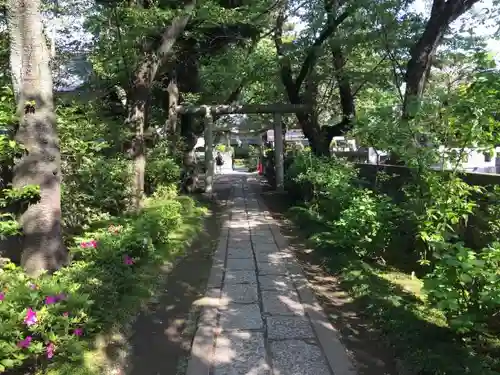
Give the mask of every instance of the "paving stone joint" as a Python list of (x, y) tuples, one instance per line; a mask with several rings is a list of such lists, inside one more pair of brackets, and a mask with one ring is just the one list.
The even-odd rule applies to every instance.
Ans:
[(212, 305), (205, 306), (198, 324), (198, 329), (192, 344), (191, 355), (186, 375), (355, 375), (356, 371), (336, 332), (319, 306), (297, 262), (286, 246), (286, 241), (267, 210), (254, 192), (258, 184), (247, 175), (231, 175), (232, 191), (227, 207), (230, 212), (221, 232), (218, 247), (214, 255), (212, 272), (208, 281), (206, 299), (212, 301)]

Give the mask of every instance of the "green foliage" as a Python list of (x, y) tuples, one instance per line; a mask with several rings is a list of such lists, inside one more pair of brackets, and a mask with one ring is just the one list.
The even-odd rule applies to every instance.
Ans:
[[(20, 227), (17, 221), (16, 214), (25, 210), (29, 204), (38, 202), (39, 196), (39, 186), (28, 185), (21, 188), (13, 188), (11, 187), (2, 189), (0, 193), (0, 219), (0, 238), (4, 238), (18, 234)], [(15, 158), (19, 156), (23, 151), (23, 147), (6, 135), (0, 135), (0, 162), (2, 175), (8, 175), (12, 173)], [(6, 186), (5, 181), (2, 181), (4, 186)], [(5, 99), (0, 101), (2, 104)], [(0, 114), (2, 110), (0, 106)]]
[(427, 277), (425, 281), (425, 286), (428, 291), (429, 301), (437, 306), (440, 310), (444, 312), (451, 327), (460, 333), (470, 333), (471, 331), (488, 332), (488, 324), (492, 322), (500, 307), (500, 275), (498, 271), (500, 267), (500, 244), (496, 242), (478, 252), (466, 247), (461, 243), (447, 244), (446, 250), (433, 270)]
[[(192, 210), (194, 203), (190, 201), (191, 210), (187, 212), (172, 194), (149, 200), (146, 210), (137, 217), (118, 218), (76, 239), (72, 251), (77, 260), (68, 267), (57, 271), (53, 276), (45, 275), (36, 279), (29, 278), (22, 270), (11, 263), (7, 263), (0, 272), (0, 346), (1, 370), (19, 367), (23, 364), (42, 368), (81, 360), (83, 351), (88, 348), (88, 340), (97, 334), (103, 333), (137, 313), (143, 299), (150, 296), (157, 283), (157, 267), (174, 256), (179, 251), (169, 239), (189, 220), (194, 219), (195, 230), (199, 229), (200, 210)], [(28, 307), (36, 313), (36, 321), (26, 323)], [(29, 336), (31, 341), (25, 341)]]
[(51, 350), (55, 351), (61, 360), (74, 360), (78, 358), (78, 354), (85, 346), (80, 336), (84, 327), (91, 323), (88, 314), (92, 304), (87, 294), (81, 289), (80, 285), (63, 283), (56, 277), (43, 277), (35, 280), (28, 277), (24, 274), (23, 270), (11, 263), (7, 263), (0, 272), (0, 317), (1, 332), (0, 337), (0, 371), (21, 366), (24, 363), (37, 359), (46, 365), (51, 356)]
[[(310, 241), (332, 258), (350, 259), (351, 264), (340, 267), (343, 271), (348, 267), (353, 273), (344, 277), (356, 277), (373, 267), (384, 265), (383, 272), (404, 271), (423, 275), (424, 283), (418, 290), (424, 303), (407, 302), (407, 309), (418, 309), (419, 316), (436, 312), (455, 335), (457, 340), (463, 340), (466, 350), (478, 350), (479, 345), (489, 346), (490, 337), (498, 335), (498, 327), (496, 315), (500, 308), (500, 276), (498, 272), (500, 265), (500, 251), (498, 242), (491, 242), (485, 248), (471, 249), (463, 243), (467, 238), (469, 218), (477, 211), (486, 216), (488, 236), (492, 239), (498, 225), (498, 206), (500, 201), (497, 189), (486, 190), (481, 187), (468, 185), (458, 175), (428, 171), (418, 174), (409, 174), (402, 189), (386, 190), (396, 181), (387, 176), (377, 175), (374, 183), (364, 180), (353, 165), (341, 159), (320, 159), (306, 152), (296, 155), (287, 173), (287, 188), (305, 200), (307, 211), (294, 210), (296, 219), (315, 224), (307, 235)], [(485, 370), (496, 364), (489, 359), (480, 365), (472, 360), (471, 365)], [(487, 197), (488, 208), (478, 211), (479, 202), (483, 197)], [(441, 363), (442, 369), (440, 373), (448, 373), (455, 364)], [(371, 302), (368, 306), (376, 309), (379, 302)], [(362, 280), (372, 280), (373, 275), (364, 275)], [(405, 328), (399, 322), (397, 326), (402, 332)], [(401, 334), (397, 330), (390, 335)], [(385, 328), (389, 324), (381, 323)]]
[(258, 168), (257, 167), (260, 157), (260, 148), (252, 145), (249, 145), (249, 151), (248, 156), (245, 160), (245, 164), (249, 171), (254, 171)]
[(78, 164), (73, 164), (72, 169), (68, 168), (62, 189), (62, 206), (65, 213), (63, 219), (65, 226), (71, 228), (88, 226), (92, 221), (105, 217), (110, 214), (115, 215), (126, 210), (131, 198), (131, 191), (130, 182), (132, 177), (130, 163), (121, 157), (107, 158), (100, 156), (96, 156), (92, 158), (84, 156)]
[(161, 186), (177, 183), (180, 179), (181, 170), (179, 166), (168, 152), (167, 145), (161, 144), (155, 146), (150, 152), (146, 166), (146, 173), (145, 177), (146, 191), (153, 191)]

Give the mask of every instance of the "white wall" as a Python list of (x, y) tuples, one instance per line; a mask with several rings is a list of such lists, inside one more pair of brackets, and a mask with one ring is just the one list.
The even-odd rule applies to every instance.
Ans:
[(447, 160), (449, 153), (453, 151), (457, 153), (464, 153), (466, 160), (460, 163), (459, 169), (472, 172), (476, 171), (479, 172), (487, 172), (496, 169), (496, 158), (498, 153), (496, 149), (491, 153), (490, 161), (487, 161), (483, 149), (471, 148), (466, 148), (462, 149), (458, 148), (447, 148), (440, 146), (439, 151), (443, 157), (442, 161), (432, 166), (434, 169), (451, 169), (455, 167), (456, 162)]

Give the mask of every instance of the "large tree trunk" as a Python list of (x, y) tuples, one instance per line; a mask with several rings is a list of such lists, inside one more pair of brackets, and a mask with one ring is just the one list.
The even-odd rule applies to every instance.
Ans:
[(337, 82), (342, 113), (342, 118), (340, 122), (331, 126), (326, 126), (322, 127), (323, 139), (328, 148), (334, 136), (342, 136), (350, 130), (352, 129), (356, 113), (355, 108), (354, 94), (353, 94), (349, 78), (345, 73), (345, 60), (342, 48), (339, 44), (332, 42), (330, 44), (332, 55), (332, 60), (335, 71), (335, 77)]
[[(19, 188), (29, 185), (38, 185), (40, 189), (40, 202), (30, 206), (22, 215), (20, 219), (23, 231), (23, 251), (21, 257), (21, 263), (29, 275), (38, 275), (42, 270), (54, 271), (68, 262), (68, 253), (63, 244), (61, 233), (61, 189), (60, 151), (56, 129), (52, 89), (52, 77), (49, 65), (50, 55), (43, 33), (40, 0), (8, 0), (9, 19), (16, 18), (18, 23), (13, 22), (21, 27), (21, 45), (15, 44), (10, 47), (15, 49), (21, 47), (22, 79), (18, 105), (18, 113), (21, 118), (16, 140), (25, 146), (26, 152), (14, 167), (13, 186)], [(11, 41), (18, 38), (12, 34), (18, 32), (15, 27), (11, 31)], [(20, 51), (13, 51), (13, 55), (17, 55)]]
[(418, 111), (421, 99), (424, 91), (426, 80), (431, 68), (432, 59), (435, 55), (436, 51), (451, 23), (471, 8), (478, 0), (434, 0), (429, 20), (428, 20), (424, 31), (420, 38), (411, 51), (411, 57), (407, 65), (406, 74), (406, 86), (402, 114), (403, 120), (408, 120), (414, 117)]
[(134, 176), (133, 186), (134, 194), (133, 209), (137, 210), (141, 208), (144, 191), (144, 181), (146, 161), (145, 158), (145, 146), (144, 133), (146, 126), (146, 108), (152, 85), (156, 77), (159, 68), (166, 60), (171, 53), (174, 45), (178, 38), (183, 32), (191, 16), (191, 14), (196, 4), (196, 0), (191, 0), (185, 7), (184, 12), (173, 20), (171, 25), (165, 30), (162, 36), (160, 45), (154, 50), (146, 53), (135, 74), (130, 94), (127, 124), (133, 129), (135, 134), (133, 144)]
[[(183, 180), (183, 189), (188, 192), (198, 190), (198, 171), (194, 149), (198, 137), (202, 135), (204, 130), (203, 123), (198, 120), (194, 114), (181, 114), (180, 131), (183, 147), (183, 171), (185, 178)], [(181, 94), (180, 98), (181, 104), (186, 96), (185, 94), (196, 94), (200, 93), (199, 59), (199, 54), (197, 50), (197, 40), (193, 39), (188, 39), (183, 41), (182, 50), (183, 52), (179, 59), (179, 63), (176, 68), (176, 75), (178, 79), (178, 87)]]
[(179, 89), (177, 83), (177, 78), (175, 74), (172, 74), (172, 76), (167, 87), (168, 97), (168, 117), (165, 123), (164, 129), (164, 133), (166, 134), (169, 141), (169, 146), (171, 155), (175, 154), (178, 141), (178, 136), (179, 130), (177, 125), (178, 121), (178, 115), (176, 109), (179, 103)]
[[(277, 17), (274, 39), (280, 67), (280, 75), (289, 100), (291, 104), (305, 104), (306, 100), (301, 93), (303, 84), (313, 69), (317, 61), (317, 51), (327, 39), (334, 35), (341, 23), (349, 17), (351, 11), (346, 11), (329, 21), (324, 29), (318, 35), (312, 44), (302, 64), (296, 79), (294, 81), (290, 60), (285, 54), (282, 45), (283, 28), (285, 21), (285, 16), (287, 1), (283, 2), (279, 13)], [(304, 134), (308, 138), (312, 152), (319, 156), (325, 156), (329, 155), (329, 145), (324, 138), (325, 132), (321, 130), (316, 114), (306, 113), (297, 113), (296, 116)]]
[(11, 76), (16, 103), (18, 102), (21, 89), (22, 69), (22, 24), (21, 26), (22, 18), (21, 9), (18, 3), (10, 0), (7, 5), (8, 6), (7, 13), (7, 19), (9, 32), (10, 46), (10, 60)]

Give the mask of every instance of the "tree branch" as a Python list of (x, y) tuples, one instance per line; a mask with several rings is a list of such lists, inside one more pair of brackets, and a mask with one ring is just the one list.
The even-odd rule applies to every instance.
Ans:
[[(375, 66), (375, 67), (370, 70), (366, 75), (368, 77), (377, 70), (380, 65), (389, 57), (389, 53), (386, 53), (382, 58)], [(359, 84), (359, 85), (354, 91), (352, 94), (352, 95), (354, 98), (357, 94), (369, 80), (368, 78), (365, 78), (365, 80)]]
[(274, 35), (274, 40), (278, 57), (280, 68), (280, 74), (288, 96), (291, 103), (295, 104), (299, 104), (299, 91), (294, 82), (290, 62), (283, 52), (282, 40), (283, 32), (283, 26), (285, 19), (284, 13), (280, 12), (277, 17), (276, 22), (276, 27)]
[(295, 81), (295, 86), (298, 91), (314, 63), (317, 57), (317, 48), (321, 46), (323, 42), (335, 33), (342, 22), (349, 17), (351, 11), (346, 10), (332, 22), (329, 22), (327, 25), (316, 39), (310, 48), (306, 57), (302, 65), (298, 75)]

